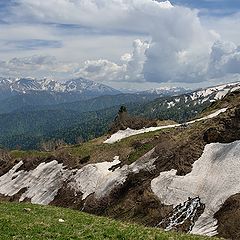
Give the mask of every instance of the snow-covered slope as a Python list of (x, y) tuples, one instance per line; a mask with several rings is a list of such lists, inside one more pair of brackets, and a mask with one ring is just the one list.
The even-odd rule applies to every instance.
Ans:
[(218, 100), (220, 100), (224, 97), (229, 93), (237, 90), (240, 89), (240, 82), (235, 82), (237, 83), (232, 83), (220, 85), (218, 86), (201, 89), (182, 95), (166, 100), (162, 103), (160, 103), (164, 105), (169, 109), (175, 107), (181, 104), (183, 104), (190, 107), (192, 105), (194, 106), (203, 104), (207, 102), (214, 102)]
[[(131, 129), (129, 128), (125, 130), (120, 130), (116, 133), (112, 135), (111, 136), (110, 138), (103, 142), (105, 143), (112, 144), (121, 140), (128, 137), (145, 133), (150, 132), (158, 131), (159, 130), (169, 128), (173, 128), (181, 126), (181, 124), (174, 124), (172, 125), (168, 125), (164, 126), (154, 127), (145, 128), (137, 130)], [(227, 108), (224, 108), (219, 110), (205, 117), (187, 122), (186, 125), (196, 123), (194, 122), (202, 121), (204, 120), (213, 118), (224, 112), (226, 112)]]
[(190, 96), (192, 100), (202, 99), (202, 101), (206, 101), (208, 100), (213, 101), (222, 99), (225, 96), (230, 92), (240, 89), (240, 82), (235, 82), (237, 83), (232, 83), (220, 85), (219, 86), (211, 87), (204, 89), (199, 90), (194, 92), (189, 95)]
[(154, 119), (165, 119), (165, 120), (169, 119), (173, 120), (177, 122), (185, 122), (192, 118), (193, 118), (203, 110), (208, 107), (214, 102), (223, 98), (229, 93), (234, 91), (240, 89), (240, 82), (235, 82), (237, 83), (232, 83), (221, 85), (215, 87), (211, 87), (204, 89), (195, 90), (195, 91), (182, 94), (178, 94), (177, 96), (168, 96), (156, 98), (155, 100), (146, 103), (138, 107), (133, 110), (133, 114), (144, 117)]
[(147, 171), (154, 169), (154, 163), (155, 159), (150, 158), (153, 151), (151, 151), (137, 161), (129, 165), (125, 165), (122, 167), (110, 171), (111, 167), (115, 166), (121, 163), (117, 155), (112, 162), (104, 162), (93, 164), (89, 164), (78, 170), (70, 170), (65, 168), (62, 163), (59, 163), (55, 160), (48, 163), (40, 163), (35, 169), (28, 171), (24, 170), (20, 170), (23, 164), (22, 160), (8, 172), (0, 177), (0, 194), (7, 196), (13, 196), (20, 192), (22, 192), (18, 201), (22, 201), (26, 199), (30, 199), (32, 203), (39, 204), (48, 204), (52, 202), (61, 188), (66, 184), (70, 188), (75, 191), (76, 194), (82, 194), (82, 200), (85, 200), (89, 195), (94, 194), (96, 198), (100, 198), (106, 196), (115, 188), (125, 182), (129, 174), (133, 173), (137, 173), (142, 170)]
[[(217, 234), (217, 221), (214, 217), (214, 215), (221, 207), (224, 202), (231, 196), (240, 192), (239, 173), (240, 175), (240, 159), (239, 155), (240, 147), (240, 141), (236, 141), (229, 144), (213, 143), (206, 146), (203, 154), (200, 159), (193, 164), (192, 172), (184, 176), (176, 176), (177, 171), (175, 170), (160, 173), (160, 176), (152, 180), (151, 187), (154, 193), (158, 196), (162, 203), (168, 205), (172, 205), (175, 207), (180, 204), (184, 204), (189, 198), (193, 199), (199, 196), (200, 202), (206, 205), (203, 213), (195, 223), (190, 233), (212, 236)], [(190, 209), (186, 209), (186, 211), (190, 211)]]

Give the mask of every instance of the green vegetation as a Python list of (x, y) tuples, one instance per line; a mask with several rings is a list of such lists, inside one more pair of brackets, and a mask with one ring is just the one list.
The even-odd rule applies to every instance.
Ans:
[(152, 143), (149, 143), (145, 144), (137, 148), (136, 149), (136, 150), (131, 153), (130, 154), (128, 158), (128, 162), (131, 163), (135, 162), (138, 159), (149, 151), (154, 148), (154, 145)]
[(10, 156), (15, 159), (18, 158), (31, 158), (42, 157), (46, 157), (51, 156), (51, 153), (49, 152), (44, 152), (32, 150), (27, 151), (19, 150), (14, 150), (10, 152)]
[(173, 131), (173, 129), (166, 129), (137, 135), (126, 138), (120, 141), (113, 144), (105, 144), (103, 143), (106, 137), (102, 137), (77, 145), (70, 146), (65, 148), (64, 151), (74, 157), (79, 157), (84, 158), (90, 156), (91, 163), (92, 162), (109, 161), (109, 159), (113, 159), (114, 156), (120, 156), (122, 162), (126, 164), (131, 164), (146, 153), (157, 145), (156, 138), (161, 134), (165, 134), (166, 132)]
[[(138, 116), (151, 119), (169, 119), (178, 122), (184, 122), (194, 117), (211, 103), (207, 101), (200, 105), (190, 101), (187, 105), (183, 94), (179, 102), (170, 108), (165, 103), (171, 101), (172, 97), (160, 98), (154, 100), (150, 99), (142, 100), (143, 96), (134, 97), (126, 95), (119, 95), (118, 97), (108, 96), (87, 101), (64, 104), (44, 106), (27, 107), (19, 109), (15, 112), (0, 114), (0, 146), (8, 149), (37, 150), (41, 149), (42, 143), (51, 140), (62, 140), (68, 144), (77, 144), (79, 139), (87, 141), (103, 135), (108, 131), (110, 126), (117, 114), (120, 106), (123, 102), (132, 116)], [(126, 110), (122, 107), (121, 111)]]
[[(0, 202), (0, 239), (7, 240), (13, 239), (22, 240), (31, 239), (33, 240), (42, 239), (67, 240), (72, 239), (93, 239), (97, 240), (106, 239), (110, 239), (114, 240), (118, 239), (135, 240), (171, 240), (200, 240), (209, 239), (208, 237), (204, 237), (182, 234), (171, 232), (165, 232), (156, 228), (147, 228), (139, 225), (120, 222), (106, 218), (99, 217), (76, 211), (68, 209), (64, 209), (50, 206), (41, 206), (37, 205)], [(59, 218), (65, 221), (63, 222), (59, 222)]]
[(40, 159), (44, 160), (46, 158), (59, 159), (64, 160), (62, 159), (70, 160), (76, 163), (75, 167), (82, 167), (82, 164), (109, 161), (115, 157), (113, 156), (120, 156), (122, 164), (130, 164), (134, 162), (157, 145), (157, 140), (160, 135), (168, 133), (175, 130), (173, 129), (164, 129), (158, 131), (141, 134), (133, 136), (126, 138), (119, 142), (112, 144), (108, 144), (102, 143), (106, 140), (106, 136), (98, 138), (85, 142), (73, 145), (69, 145), (61, 147), (55, 150), (46, 152), (47, 151), (25, 150), (13, 150), (9, 152), (9, 156), (12, 160), (19, 159), (25, 160), (26, 159)]

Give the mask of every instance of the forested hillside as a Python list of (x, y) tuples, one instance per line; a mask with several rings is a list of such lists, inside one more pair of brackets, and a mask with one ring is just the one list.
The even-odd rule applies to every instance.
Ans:
[(176, 122), (183, 123), (196, 116), (213, 103), (223, 98), (229, 92), (239, 89), (239, 83), (233, 83), (209, 88), (188, 93), (177, 96), (172, 96), (157, 98), (155, 94), (120, 94), (112, 96), (108, 95), (87, 100), (61, 104), (41, 105), (34, 105), (33, 99), (38, 99), (37, 94), (33, 97), (32, 95), (18, 96), (14, 97), (15, 101), (5, 103), (0, 106), (0, 113), (8, 110), (11, 112), (0, 114), (0, 144), (3, 148), (40, 149), (43, 142), (61, 140), (68, 144), (74, 144), (80, 141), (86, 141), (100, 136), (106, 134), (119, 109), (123, 105), (127, 108), (130, 115), (143, 117), (148, 119), (165, 120), (172, 120)]

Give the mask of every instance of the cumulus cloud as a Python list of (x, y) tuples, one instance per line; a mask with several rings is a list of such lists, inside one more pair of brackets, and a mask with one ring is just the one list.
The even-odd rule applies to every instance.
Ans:
[(15, 8), (13, 8), (15, 16), (21, 19), (34, 19), (35, 21), (56, 23), (63, 24), (78, 24), (82, 26), (105, 29), (120, 30), (130, 30), (144, 32), (148, 32), (148, 28), (152, 26), (152, 19), (159, 15), (159, 12), (164, 10), (173, 8), (172, 4), (168, 1), (162, 1), (162, 2), (150, 0), (116, 0), (112, 1), (106, 0), (60, 0), (51, 0), (47, 1), (37, 0), (17, 0), (18, 4)]
[(43, 78), (44, 77), (49, 77), (49, 76), (57, 78), (77, 77), (79, 76), (97, 81), (103, 82), (120, 81), (144, 81), (144, 77), (142, 72), (145, 59), (145, 51), (149, 46), (148, 42), (138, 39), (133, 42), (133, 52), (124, 54), (119, 61), (119, 63), (112, 62), (108, 60), (104, 59), (96, 60), (86, 60), (83, 64), (70, 62), (72, 63), (63, 62), (59, 61), (56, 57), (52, 56), (40, 55), (34, 55), (29, 57), (15, 58), (5, 61), (0, 62), (0, 71), (2, 75), (7, 76), (12, 76), (16, 77), (23, 76), (31, 76)]
[[(70, 25), (75, 24), (82, 27), (90, 29), (102, 35), (107, 34), (125, 35), (140, 34), (151, 39), (148, 43), (140, 40), (136, 40), (133, 45), (133, 52), (124, 54), (119, 61), (110, 60), (99, 56), (99, 60), (88, 60), (81, 64), (62, 64), (57, 63), (50, 65), (53, 73), (58, 71), (75, 75), (79, 75), (99, 81), (157, 82), (157, 83), (176, 82), (195, 83), (205, 81), (211, 78), (221, 77), (231, 74), (239, 74), (239, 47), (231, 43), (223, 43), (219, 34), (203, 25), (202, 24), (197, 11), (184, 7), (178, 6), (174, 6), (168, 1), (140, 0), (116, 0), (112, 1), (106, 0), (50, 0), (46, 1), (38, 0), (17, 0), (18, 4), (13, 9), (15, 20), (24, 21), (31, 21), (39, 24), (43, 24), (51, 23), (63, 25), (65, 24)], [(109, 43), (107, 43), (102, 46), (110, 48)], [(43, 64), (45, 68), (49, 68)]]
[(228, 74), (240, 74), (240, 46), (237, 47), (234, 43), (230, 42), (217, 41), (214, 45), (213, 45), (208, 68), (208, 72), (210, 76), (215, 78), (217, 77), (221, 77)]
[(90, 78), (99, 81), (132, 81), (130, 82), (139, 81), (144, 81), (143, 71), (143, 67), (146, 59), (145, 52), (149, 46), (148, 42), (138, 39), (133, 42), (133, 52), (124, 54), (121, 58), (121, 62), (118, 64), (107, 60), (99, 59), (101, 60), (86, 61), (83, 66), (77, 74), (86, 78)]
[(121, 65), (119, 65), (113, 62), (107, 60), (101, 59), (99, 60), (91, 60), (85, 61), (84, 66), (75, 74), (82, 76), (82, 77), (92, 79), (98, 81), (106, 81), (122, 80), (126, 71), (126, 66), (125, 64)]
[(75, 63), (65, 63), (58, 61), (54, 56), (48, 56), (34, 55), (34, 56), (10, 59), (9, 61), (0, 61), (0, 72), (2, 76), (19, 77), (32, 76), (41, 78), (46, 77), (54, 77), (60, 79), (66, 77), (74, 76), (74, 72), (79, 68), (79, 64)]

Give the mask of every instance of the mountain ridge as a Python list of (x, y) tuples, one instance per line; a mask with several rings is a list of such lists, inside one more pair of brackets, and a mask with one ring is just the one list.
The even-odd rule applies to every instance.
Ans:
[(0, 78), (0, 99), (6, 98), (6, 96), (10, 96), (29, 93), (39, 92), (60, 93), (64, 93), (81, 94), (87, 97), (94, 97), (102, 95), (110, 95), (119, 94), (119, 91), (106, 85), (101, 84), (88, 79), (80, 78), (73, 79), (62, 82), (47, 78), (41, 79), (32, 78), (28, 77), (29, 78)]

